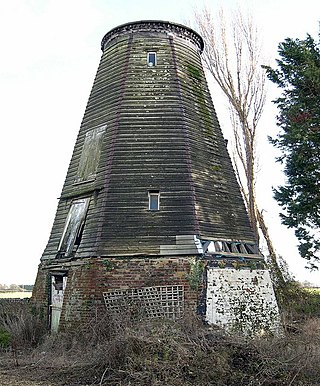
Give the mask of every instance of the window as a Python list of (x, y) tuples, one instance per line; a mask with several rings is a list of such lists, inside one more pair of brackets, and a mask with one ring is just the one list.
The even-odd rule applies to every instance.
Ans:
[(151, 210), (155, 211), (159, 210), (159, 207), (160, 195), (159, 191), (150, 191), (148, 192), (149, 200), (149, 210)]
[(89, 202), (89, 198), (85, 198), (74, 201), (71, 206), (67, 217), (62, 235), (59, 245), (58, 250), (58, 254), (66, 257), (71, 256), (74, 251), (80, 244), (82, 236), (86, 214)]
[(154, 52), (148, 52), (147, 55), (147, 65), (151, 67), (154, 66), (156, 66), (157, 62), (156, 64), (156, 53)]
[(86, 134), (79, 163), (76, 182), (84, 182), (95, 178), (97, 168), (100, 157), (102, 141), (103, 135), (105, 131), (106, 125), (98, 128), (90, 130)]

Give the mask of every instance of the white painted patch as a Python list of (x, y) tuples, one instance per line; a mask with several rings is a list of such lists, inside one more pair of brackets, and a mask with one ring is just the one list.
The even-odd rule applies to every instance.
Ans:
[(239, 331), (247, 334), (262, 333), (267, 330), (275, 332), (278, 332), (280, 328), (280, 321), (279, 312), (272, 284), (268, 270), (259, 270), (224, 268), (208, 268), (207, 273), (206, 319), (209, 324), (215, 324), (224, 328), (228, 331)]

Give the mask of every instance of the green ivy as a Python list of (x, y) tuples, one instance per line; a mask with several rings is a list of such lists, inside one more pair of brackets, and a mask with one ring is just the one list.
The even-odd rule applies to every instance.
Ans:
[(198, 81), (201, 81), (202, 77), (201, 75), (201, 71), (195, 66), (191, 64), (188, 64), (187, 68), (190, 76)]
[(197, 290), (199, 286), (202, 282), (202, 279), (205, 265), (204, 262), (198, 260), (194, 260), (191, 264), (189, 275), (187, 276), (189, 283), (191, 289), (196, 290)]
[(104, 266), (106, 271), (108, 271), (108, 272), (113, 270), (114, 268), (114, 264), (109, 260), (106, 259), (102, 261), (102, 263)]

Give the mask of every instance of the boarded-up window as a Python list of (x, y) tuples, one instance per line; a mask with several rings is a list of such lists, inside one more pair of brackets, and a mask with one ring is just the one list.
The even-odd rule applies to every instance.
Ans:
[(58, 249), (59, 254), (67, 257), (71, 255), (74, 250), (80, 245), (86, 214), (89, 202), (89, 198), (85, 198), (74, 201), (71, 206), (68, 214), (63, 232)]
[(104, 126), (91, 130), (86, 133), (81, 155), (78, 169), (76, 182), (84, 182), (95, 178), (98, 165), (100, 157), (102, 141), (106, 126)]

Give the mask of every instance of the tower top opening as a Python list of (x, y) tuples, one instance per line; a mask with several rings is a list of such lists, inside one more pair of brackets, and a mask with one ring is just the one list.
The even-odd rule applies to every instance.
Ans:
[(197, 32), (190, 28), (186, 26), (177, 23), (173, 23), (168, 21), (154, 20), (144, 20), (140, 21), (136, 21), (120, 25), (114, 28), (107, 33), (103, 38), (101, 44), (101, 48), (104, 52), (105, 47), (114, 39), (122, 35), (129, 34), (135, 32), (150, 32), (165, 33), (169, 35), (178, 36), (187, 40), (195, 44), (201, 53), (204, 47), (204, 43), (202, 38)]

